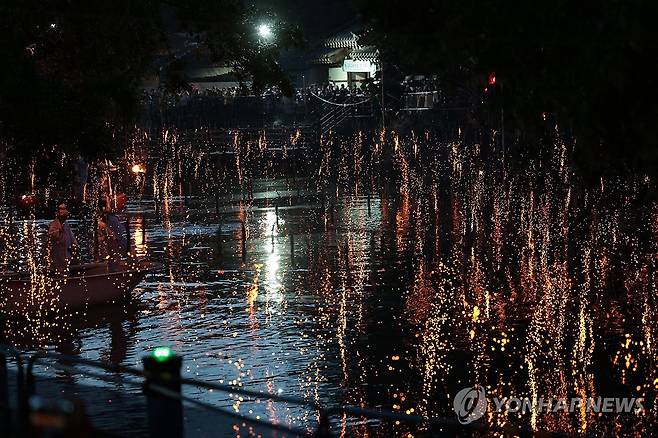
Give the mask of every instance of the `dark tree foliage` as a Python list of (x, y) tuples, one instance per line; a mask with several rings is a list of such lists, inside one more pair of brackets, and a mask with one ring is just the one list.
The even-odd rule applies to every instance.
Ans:
[[(293, 91), (291, 82), (280, 66), (278, 60), (281, 50), (302, 46), (304, 42), (300, 30), (282, 21), (273, 13), (253, 7), (245, 7), (243, 0), (225, 0), (221, 1), (201, 0), (187, 0), (173, 6), (182, 29), (194, 35), (200, 46), (199, 52), (209, 56), (210, 60), (216, 63), (225, 63), (230, 65), (241, 80), (251, 79), (254, 93), (258, 93), (269, 85), (278, 85), (286, 95), (292, 95)], [(271, 41), (264, 41), (259, 38), (256, 30), (261, 23), (271, 26), (274, 36)]]
[[(145, 77), (160, 75), (164, 87), (171, 91), (186, 87), (185, 77), (178, 75), (184, 67), (169, 43), (171, 34), (178, 32), (191, 32), (198, 43), (194, 51), (217, 62), (233, 66), (241, 78), (252, 77), (256, 91), (268, 84), (279, 85), (290, 92), (290, 84), (276, 62), (280, 48), (300, 42), (299, 33), (263, 13), (245, 7), (240, 0), (182, 0), (176, 1), (136, 0), (5, 0), (0, 4), (0, 52), (3, 56), (3, 66), (0, 70), (0, 137), (19, 157), (44, 156), (50, 151), (58, 151), (54, 156), (80, 154), (89, 160), (111, 157), (134, 122), (139, 110), (140, 91)], [(259, 44), (254, 26), (255, 20), (265, 16), (276, 26), (277, 44)]]
[(5, 64), (0, 71), (0, 123), (1, 135), (22, 154), (28, 156), (54, 147), (72, 152), (81, 151), (91, 158), (105, 153), (112, 145), (119, 126), (129, 122), (136, 109), (137, 101), (137, 90), (149, 64), (149, 57), (162, 42), (158, 16), (152, 11), (150, 2), (113, 1), (22, 1), (5, 1), (0, 8), (0, 27), (3, 37), (0, 41)]
[[(547, 2), (512, 0), (424, 0), (408, 3), (392, 0), (354, 0), (376, 33), (386, 60), (406, 72), (439, 74), (445, 84), (458, 84), (481, 94), (490, 72), (495, 72), (496, 84), (490, 91), (488, 101), (492, 109), (504, 108), (507, 124), (530, 139), (542, 131), (543, 116), (577, 140), (576, 153), (582, 165), (595, 174), (611, 170), (631, 169), (656, 175), (658, 167), (658, 92), (654, 63), (658, 56), (658, 3), (651, 0), (558, 0)], [(532, 147), (532, 142), (525, 142), (525, 147)]]

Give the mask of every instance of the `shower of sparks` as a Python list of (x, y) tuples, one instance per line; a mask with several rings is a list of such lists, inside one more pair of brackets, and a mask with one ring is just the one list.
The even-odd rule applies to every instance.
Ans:
[[(346, 403), (426, 416), (452, 416), (452, 397), (461, 389), (479, 382), (491, 397), (594, 398), (616, 392), (653, 401), (658, 391), (656, 340), (656, 263), (658, 252), (658, 205), (644, 203), (639, 194), (653, 183), (645, 177), (599, 180), (594, 188), (584, 189), (570, 158), (574, 148), (556, 135), (554, 143), (522, 170), (507, 163), (499, 150), (487, 152), (483, 145), (466, 143), (461, 133), (455, 141), (439, 142), (431, 132), (356, 132), (348, 137), (326, 132), (314, 148), (300, 129), (280, 134), (235, 131), (219, 140), (210, 127), (183, 132), (168, 128), (155, 135), (137, 132), (124, 155), (126, 176), (132, 163), (143, 163), (144, 171), (125, 179), (124, 190), (135, 195), (130, 206), (132, 242), (134, 254), (164, 263), (138, 289), (142, 307), (134, 316), (127, 362), (157, 340), (174, 345), (185, 357), (189, 374), (239, 387), (257, 387), (270, 394), (294, 394), (322, 404)], [(10, 320), (4, 329), (4, 338), (36, 348), (62, 345), (67, 336), (90, 350), (106, 336), (99, 328), (75, 328), (66, 316), (43, 317), (55, 309), (62, 282), (47, 276), (46, 222), (29, 219), (0, 223), (0, 262), (5, 270), (25, 272), (29, 277), (28, 302), (42, 309), (21, 323)], [(487, 411), (486, 422), (499, 426), (513, 425), (578, 434), (622, 434), (638, 427), (646, 432), (655, 426), (656, 407), (621, 418), (603, 418), (582, 408), (576, 413), (540, 413), (535, 403), (530, 414)], [(284, 403), (206, 393), (198, 394), (248, 416), (312, 429), (318, 413)], [(371, 426), (363, 419), (343, 415), (335, 418), (342, 435), (366, 434)], [(396, 436), (414, 432), (409, 424), (392, 422), (378, 425)], [(2, 276), (0, 308), (9, 308), (8, 277)], [(89, 240), (89, 232), (80, 220), (74, 228)], [(96, 198), (100, 188), (91, 184), (88, 197)], [(239, 423), (235, 433), (250, 433)], [(4, 172), (0, 182), (10, 181)]]

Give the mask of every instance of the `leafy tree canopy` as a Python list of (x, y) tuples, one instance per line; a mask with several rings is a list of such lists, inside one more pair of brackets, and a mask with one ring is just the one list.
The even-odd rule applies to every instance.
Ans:
[(576, 150), (583, 165), (596, 172), (622, 167), (656, 174), (658, 167), (658, 91), (655, 68), (651, 67), (658, 58), (658, 3), (650, 0), (612, 0), (603, 2), (591, 0), (559, 0), (548, 2), (513, 0), (421, 0), (408, 4), (395, 0), (354, 0), (375, 31), (385, 60), (405, 72), (439, 74), (445, 83), (455, 83), (482, 92), (490, 72), (495, 72), (496, 84), (488, 101), (497, 109), (504, 108), (509, 126), (531, 134), (543, 122), (542, 114), (578, 140)]
[[(181, 59), (171, 42), (173, 33), (187, 33), (196, 44), (189, 45), (194, 54), (223, 65), (232, 66), (239, 77), (252, 80), (256, 92), (267, 85), (278, 85), (285, 91), (291, 92), (291, 84), (277, 63), (279, 50), (302, 43), (299, 31), (281, 22), (272, 14), (247, 7), (239, 0), (5, 0), (0, 7), (0, 48), (4, 61), (0, 74), (0, 138), (23, 158), (55, 149), (93, 159), (111, 156), (125, 131), (131, 128), (138, 113), (141, 87), (146, 76), (160, 75), (164, 88), (172, 92), (186, 87), (185, 78), (180, 76)], [(258, 41), (256, 24), (266, 20), (277, 33), (273, 43)]]

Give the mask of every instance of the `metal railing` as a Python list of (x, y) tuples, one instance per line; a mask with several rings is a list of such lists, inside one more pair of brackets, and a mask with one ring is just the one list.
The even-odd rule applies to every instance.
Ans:
[[(39, 364), (46, 365), (53, 369), (72, 373), (76, 372), (98, 380), (115, 383), (119, 380), (124, 384), (141, 387), (146, 398), (148, 418), (148, 434), (153, 437), (174, 437), (178, 438), (183, 436), (183, 402), (226, 416), (239, 422), (254, 425), (266, 430), (281, 432), (289, 436), (330, 436), (318, 433), (320, 422), (316, 432), (282, 424), (275, 424), (256, 418), (249, 417), (182, 394), (181, 386), (186, 385), (229, 393), (238, 396), (264, 399), (307, 407), (317, 412), (320, 419), (326, 417), (321, 407), (316, 403), (295, 397), (266, 393), (193, 379), (180, 378), (180, 358), (174, 355), (161, 363), (150, 356), (143, 357), (144, 369), (96, 361), (63, 354), (41, 351), (28, 355), (19, 352), (10, 347), (0, 346), (0, 426), (1, 436), (22, 436), (34, 427), (30, 422), (30, 409), (29, 400), (39, 392), (34, 372), (35, 365)], [(8, 384), (7, 359), (13, 360), (17, 366), (17, 400), (14, 415), (10, 412)], [(119, 379), (97, 372), (81, 369), (80, 366), (120, 375)], [(128, 376), (137, 377), (141, 382), (124, 379)]]
[(11, 430), (21, 431), (21, 426), (24, 422), (19, 413), (24, 412), (19, 408), (17, 417), (12, 419), (12, 414), (10, 406), (10, 397), (8, 383), (8, 368), (7, 359), (10, 358), (15, 362), (17, 370), (17, 379), (16, 406), (23, 406), (27, 404), (25, 398), (26, 394), (24, 386), (24, 366), (22, 357), (20, 352), (11, 347), (0, 344), (0, 431), (2, 436), (10, 436)]
[[(338, 406), (326, 409), (316, 402), (296, 397), (268, 393), (200, 380), (180, 377), (182, 359), (168, 349), (156, 349), (152, 354), (142, 357), (144, 369), (81, 358), (63, 354), (41, 351), (28, 355), (20, 352), (11, 347), (0, 345), (0, 435), (20, 437), (33, 432), (34, 426), (30, 403), (31, 397), (38, 395), (34, 369), (35, 364), (42, 364), (56, 370), (81, 374), (105, 382), (126, 384), (141, 388), (146, 398), (149, 437), (180, 438), (184, 435), (183, 420), (183, 403), (190, 404), (237, 421), (289, 436), (309, 436), (319, 438), (331, 437), (332, 418), (338, 420), (346, 417), (372, 420), (402, 422), (416, 425), (422, 429), (437, 427), (466, 432), (495, 433), (505, 436), (537, 436), (562, 437), (567, 435), (556, 433), (538, 432), (510, 426), (499, 427), (480, 422), (475, 422), (465, 425), (458, 422), (456, 418), (439, 417), (429, 418), (417, 415), (351, 406)], [(318, 423), (313, 431), (283, 424), (275, 424), (218, 407), (210, 403), (184, 395), (180, 389), (184, 386), (191, 386), (259, 400), (263, 399), (305, 407), (316, 412)], [(12, 416), (9, 401), (7, 359), (16, 363), (17, 373), (16, 409)], [(112, 377), (95, 371), (81, 370), (80, 366), (118, 375)], [(140, 381), (130, 380), (126, 376), (136, 377)]]

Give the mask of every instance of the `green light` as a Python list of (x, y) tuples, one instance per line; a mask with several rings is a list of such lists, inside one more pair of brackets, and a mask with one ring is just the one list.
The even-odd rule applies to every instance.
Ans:
[(174, 353), (172, 349), (169, 347), (158, 347), (153, 350), (151, 354), (155, 361), (160, 362), (164, 362), (168, 360), (173, 357)]

